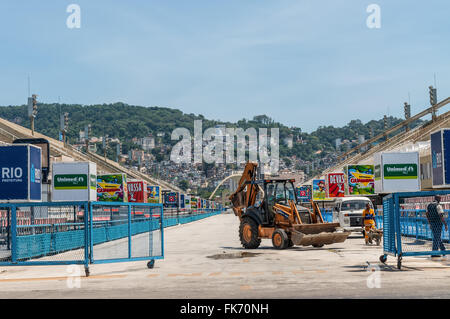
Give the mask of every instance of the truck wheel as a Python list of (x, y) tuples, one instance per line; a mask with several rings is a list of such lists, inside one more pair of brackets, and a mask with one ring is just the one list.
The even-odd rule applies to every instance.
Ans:
[(244, 248), (249, 249), (254, 249), (258, 248), (261, 242), (261, 240), (258, 235), (258, 227), (257, 223), (251, 218), (247, 217), (242, 219), (239, 230), (240, 241)]
[(278, 229), (276, 230), (275, 230), (272, 236), (272, 242), (274, 247), (279, 250), (287, 248), (289, 244), (289, 239), (287, 233), (282, 229)]

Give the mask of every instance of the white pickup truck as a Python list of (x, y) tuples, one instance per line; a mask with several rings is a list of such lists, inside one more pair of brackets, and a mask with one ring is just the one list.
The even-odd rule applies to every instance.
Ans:
[(364, 221), (362, 215), (367, 203), (371, 203), (370, 204), (373, 209), (372, 201), (367, 197), (358, 197), (349, 197), (337, 198), (335, 202), (335, 206), (333, 210), (333, 222), (339, 223), (342, 228), (347, 231), (358, 232), (364, 233)]

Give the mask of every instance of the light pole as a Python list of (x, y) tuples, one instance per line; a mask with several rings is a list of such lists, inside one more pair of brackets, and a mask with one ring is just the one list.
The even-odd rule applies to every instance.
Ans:
[(103, 137), (103, 144), (104, 156), (106, 162), (107, 155), (108, 139), (107, 141), (108, 135), (107, 135)]
[(62, 136), (62, 140), (64, 144), (65, 147), (66, 145), (66, 135), (68, 128), (69, 117), (69, 113), (66, 112), (66, 113), (60, 115), (60, 127)]
[(32, 136), (34, 136), (34, 120), (37, 114), (37, 95), (35, 94), (33, 94), (31, 98), (30, 96), (28, 99), (28, 115), (30, 119), (30, 125), (32, 133)]
[(435, 121), (436, 117), (436, 110), (435, 106), (437, 103), (437, 89), (432, 86), (429, 86), (430, 102), (430, 103), (432, 107), (432, 121)]
[(89, 153), (89, 139), (91, 135), (91, 124), (85, 126), (85, 138), (86, 148), (86, 152)]
[[(411, 106), (406, 102), (404, 102), (404, 108), (405, 120), (408, 120), (411, 116)], [(407, 123), (405, 128), (408, 133), (409, 130), (409, 126)]]

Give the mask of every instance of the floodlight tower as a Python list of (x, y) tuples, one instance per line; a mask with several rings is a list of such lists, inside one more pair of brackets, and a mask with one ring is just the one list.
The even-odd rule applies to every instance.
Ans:
[(37, 114), (37, 96), (38, 95), (34, 94), (32, 96), (28, 98), (28, 115), (30, 119), (30, 125), (33, 137), (34, 135), (34, 121)]

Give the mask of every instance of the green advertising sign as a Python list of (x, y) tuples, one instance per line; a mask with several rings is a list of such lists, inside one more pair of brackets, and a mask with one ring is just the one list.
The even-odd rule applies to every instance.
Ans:
[(57, 189), (87, 189), (88, 183), (87, 175), (85, 174), (65, 174), (63, 175), (55, 175), (54, 178), (54, 188)]
[(384, 167), (384, 179), (417, 179), (418, 175), (417, 164), (385, 164)]

